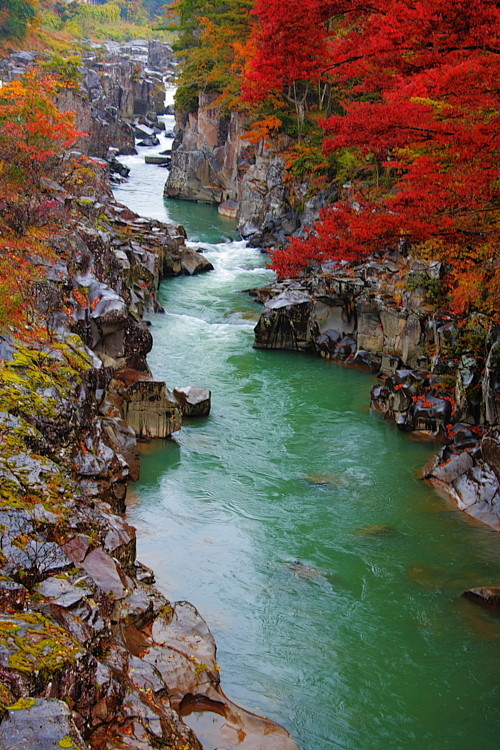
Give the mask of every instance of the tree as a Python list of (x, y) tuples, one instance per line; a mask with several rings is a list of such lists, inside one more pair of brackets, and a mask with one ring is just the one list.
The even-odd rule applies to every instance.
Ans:
[[(55, 102), (55, 98), (59, 85), (53, 77), (42, 76), (36, 71), (29, 71), (22, 80), (9, 82), (0, 89), (0, 161), (2, 165), (0, 176), (2, 191), (2, 198), (17, 215), (21, 217), (21, 210), (29, 212), (32, 197), (40, 191), (40, 179), (45, 176), (54, 176), (54, 171), (60, 163), (64, 150), (70, 147), (76, 139), (84, 135), (75, 128), (73, 112), (60, 112)], [(17, 226), (10, 224), (22, 234), (25, 223), (29, 220), (29, 215)]]
[[(259, 27), (256, 31), (259, 47), (251, 66), (247, 89), (255, 99), (290, 87), (293, 78), (335, 89), (334, 114), (328, 112), (323, 122), (325, 155), (337, 155), (349, 150), (357, 165), (346, 188), (341, 189), (341, 200), (324, 212), (318, 224), (301, 240), (293, 240), (289, 249), (274, 254), (275, 268), (281, 273), (294, 273), (324, 259), (359, 259), (371, 252), (397, 246), (403, 238), (417, 253), (444, 261), (453, 307), (462, 311), (475, 304), (491, 311), (498, 305), (499, 172), (498, 161), (500, 54), (500, 6), (485, 0), (418, 0), (374, 0), (368, 5), (358, 0), (318, 0), (302, 2), (303, 16), (297, 3), (283, 5), (276, 0), (258, 0)], [(294, 35), (294, 31), (302, 22), (308, 36)]]
[(40, 277), (41, 271), (34, 263), (28, 261), (28, 256), (46, 257), (51, 251), (44, 240), (50, 229), (44, 225), (48, 215), (53, 222), (57, 218), (57, 207), (43, 192), (43, 178), (58, 179), (64, 167), (62, 159), (65, 149), (71, 146), (75, 139), (83, 135), (76, 129), (72, 114), (59, 112), (54, 100), (58, 85), (54, 78), (40, 75), (34, 70), (20, 80), (6, 84), (0, 90), (0, 295), (0, 329), (14, 326), (21, 329), (32, 324), (30, 302), (32, 285)]
[(177, 0), (171, 7), (168, 14), (176, 19), (176, 25), (171, 27), (178, 29), (179, 35), (174, 47), (183, 64), (178, 81), (176, 100), (178, 108), (184, 111), (193, 111), (197, 109), (199, 92), (205, 92), (220, 95), (219, 105), (231, 108), (240, 106), (239, 98), (242, 69), (246, 62), (247, 54), (245, 44), (249, 37), (252, 24), (252, 14), (253, 0), (225, 0), (219, 3), (212, 0)]

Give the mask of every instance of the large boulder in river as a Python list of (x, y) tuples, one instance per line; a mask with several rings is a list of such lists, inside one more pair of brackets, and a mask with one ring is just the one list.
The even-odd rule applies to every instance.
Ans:
[(145, 373), (132, 371), (118, 373), (117, 377), (126, 385), (120, 393), (124, 399), (125, 421), (132, 427), (139, 438), (165, 438), (180, 429), (182, 416), (180, 405), (173, 395), (167, 388), (165, 382), (154, 379)]
[(211, 391), (205, 388), (193, 386), (175, 388), (173, 392), (175, 397), (179, 403), (184, 416), (206, 416), (210, 413), (211, 401)]
[(213, 270), (212, 264), (205, 258), (201, 252), (186, 247), (182, 247), (177, 250), (173, 249), (165, 254), (163, 265), (163, 276), (167, 277), (185, 275), (195, 275), (206, 271)]

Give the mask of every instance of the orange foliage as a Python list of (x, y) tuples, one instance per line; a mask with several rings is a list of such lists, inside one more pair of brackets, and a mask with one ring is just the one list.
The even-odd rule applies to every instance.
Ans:
[[(15, 330), (26, 338), (43, 335), (37, 328), (37, 314), (33, 296), (35, 283), (44, 277), (44, 264), (52, 258), (53, 251), (48, 241), (54, 228), (64, 215), (64, 207), (60, 201), (47, 198), (42, 189), (42, 178), (63, 179), (63, 154), (82, 134), (76, 129), (72, 113), (61, 113), (54, 102), (59, 84), (52, 78), (31, 70), (23, 79), (6, 84), (0, 90), (0, 207), (2, 218), (0, 222), (0, 330)], [(42, 264), (33, 259), (43, 259)]]
[(31, 188), (37, 190), (41, 176), (53, 170), (55, 160), (80, 137), (84, 135), (75, 128), (73, 112), (60, 112), (55, 102), (55, 98), (59, 85), (54, 78), (41, 76), (35, 71), (30, 71), (20, 81), (13, 81), (3, 86), (0, 92), (0, 158), (1, 166), (0, 179), (3, 189), (15, 194), (17, 190)]
[(255, 144), (262, 140), (266, 143), (268, 143), (271, 133), (274, 133), (280, 129), (282, 125), (282, 121), (274, 115), (269, 115), (259, 121), (253, 123), (251, 129), (242, 136), (242, 139), (252, 144)]

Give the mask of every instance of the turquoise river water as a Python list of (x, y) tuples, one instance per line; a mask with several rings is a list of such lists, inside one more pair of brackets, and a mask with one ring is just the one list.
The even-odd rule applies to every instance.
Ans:
[(138, 558), (155, 570), (159, 586), (170, 599), (189, 599), (202, 612), (217, 640), (224, 690), (234, 701), (283, 723), (304, 750), (497, 750), (500, 746), (499, 653), (500, 619), (459, 597), (466, 587), (500, 581), (499, 535), (470, 521), (418, 478), (418, 470), (433, 453), (434, 446), (414, 441), (368, 409), (372, 376), (304, 355), (253, 350), (253, 329), (260, 307), (240, 291), (270, 281), (263, 255), (237, 239), (232, 222), (219, 217), (212, 207), (162, 200), (165, 170), (143, 164), (144, 153), (157, 152), (170, 143), (163, 138), (161, 147), (122, 160), (132, 168), (131, 180), (115, 190), (117, 198), (142, 214), (185, 224), (194, 246), (203, 246), (216, 271), (201, 276), (164, 281), (160, 299), (168, 312), (151, 317), (155, 345), (149, 360), (153, 371), (170, 385), (202, 385), (212, 389), (211, 417), (187, 423), (173, 439), (145, 446), (140, 480), (132, 489), (129, 517), (138, 530)]

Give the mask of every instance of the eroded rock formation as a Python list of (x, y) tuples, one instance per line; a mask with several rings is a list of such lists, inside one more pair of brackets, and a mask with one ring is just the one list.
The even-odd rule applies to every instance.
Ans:
[(258, 145), (249, 144), (243, 137), (248, 128), (245, 118), (236, 112), (226, 115), (213, 105), (215, 95), (200, 94), (198, 112), (177, 116), (176, 133), (172, 154), (171, 170), (165, 188), (165, 196), (173, 198), (222, 205), (222, 211), (238, 218), (238, 226), (242, 236), (255, 246), (264, 246), (285, 241), (285, 237), (297, 229), (299, 222), (296, 214), (290, 207), (286, 188), (283, 181), (284, 164), (276, 149), (268, 149), (262, 141)]

